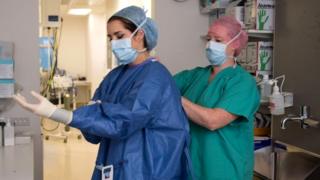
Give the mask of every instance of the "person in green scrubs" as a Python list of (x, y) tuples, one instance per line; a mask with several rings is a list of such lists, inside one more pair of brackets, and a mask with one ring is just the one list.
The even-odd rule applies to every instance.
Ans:
[(174, 76), (176, 82), (182, 95), (182, 100), (183, 106), (190, 121), (191, 135), (191, 144), (190, 148), (193, 167), (196, 179), (201, 180), (252, 180), (253, 172), (254, 153), (253, 126), (254, 114), (258, 110), (260, 97), (257, 87), (255, 79), (241, 67), (236, 62), (236, 58), (247, 44), (248, 38), (247, 34), (242, 29), (238, 21), (231, 17), (223, 17), (213, 22), (207, 33), (208, 41), (206, 52), (207, 57), (211, 65), (204, 67), (199, 67), (189, 70), (182, 71)]

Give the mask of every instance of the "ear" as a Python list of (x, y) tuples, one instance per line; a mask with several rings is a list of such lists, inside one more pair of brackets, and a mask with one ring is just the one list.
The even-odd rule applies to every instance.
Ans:
[(142, 40), (143, 42), (144, 36), (144, 31), (140, 29), (139, 29), (136, 34), (137, 35), (133, 36), (134, 39), (138, 41)]
[(228, 56), (234, 56), (236, 48), (235, 43), (236, 42), (233, 42), (227, 46), (226, 53)]
[(233, 52), (231, 54), (235, 55), (233, 54), (235, 53), (238, 48), (239, 50), (240, 45), (240, 41), (236, 40), (232, 42), (229, 46), (230, 52)]
[(240, 46), (240, 41), (237, 39), (231, 43), (231, 47), (234, 49), (238, 49)]

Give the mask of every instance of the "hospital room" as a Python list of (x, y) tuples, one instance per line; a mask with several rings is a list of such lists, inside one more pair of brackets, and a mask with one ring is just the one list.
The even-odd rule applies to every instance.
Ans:
[(320, 180), (320, 86), (318, 82), (320, 61), (320, 0), (303, 1), (297, 0), (129, 0), (0, 0), (0, 180), (223, 180)]

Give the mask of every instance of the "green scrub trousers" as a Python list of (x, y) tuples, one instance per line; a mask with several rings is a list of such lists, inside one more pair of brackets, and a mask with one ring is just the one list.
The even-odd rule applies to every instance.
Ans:
[(206, 67), (200, 67), (190, 70), (186, 70), (179, 73), (174, 76), (176, 82), (182, 95), (194, 103), (209, 108), (220, 108), (230, 113), (238, 116), (238, 118), (226, 126), (216, 130), (212, 131), (206, 128), (200, 126), (190, 121), (191, 139), (191, 145), (190, 149), (193, 167), (195, 175), (198, 180), (252, 180), (254, 156), (253, 125), (254, 115), (259, 106), (260, 98), (256, 83), (253, 77), (240, 66), (230, 67), (226, 68), (219, 72), (211, 82), (209, 82), (210, 75), (213, 70), (211, 65)]

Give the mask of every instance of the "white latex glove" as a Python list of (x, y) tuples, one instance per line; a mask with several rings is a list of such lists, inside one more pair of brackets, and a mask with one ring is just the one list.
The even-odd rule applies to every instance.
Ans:
[(57, 109), (58, 108), (54, 105), (44, 97), (37, 93), (33, 91), (31, 91), (31, 93), (39, 102), (35, 104), (28, 103), (24, 96), (23, 96), (18, 93), (18, 94), (13, 96), (13, 97), (21, 106), (30, 111), (38, 115), (49, 118)]

